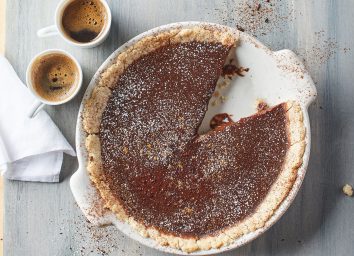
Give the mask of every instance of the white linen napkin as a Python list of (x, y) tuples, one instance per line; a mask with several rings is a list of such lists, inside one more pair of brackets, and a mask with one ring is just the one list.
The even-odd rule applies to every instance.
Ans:
[(34, 102), (35, 98), (21, 81), (14, 70), (11, 65), (4, 57), (0, 56), (0, 169), (5, 178), (25, 181), (58, 182), (64, 153), (75, 156), (75, 152), (46, 112), (42, 110), (32, 119), (27, 116), (28, 111)]

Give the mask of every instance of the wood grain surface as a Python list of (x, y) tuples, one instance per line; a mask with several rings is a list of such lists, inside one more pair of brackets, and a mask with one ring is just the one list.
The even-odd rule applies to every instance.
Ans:
[[(5, 0), (0, 0), (0, 55), (4, 54), (5, 46), (5, 4), (6, 4)], [(4, 203), (3, 205), (4, 194), (3, 179), (1, 175), (0, 177), (0, 255), (3, 255), (3, 226), (4, 218), (3, 220), (4, 212)]]
[[(354, 1), (325, 0), (321, 1), (297, 0), (288, 1), (282, 0), (261, 1), (260, 14), (254, 14), (261, 20), (260, 24), (247, 24), (254, 16), (239, 18), (246, 13), (248, 8), (243, 0), (190, 1), (158, 0), (145, 1), (141, 0), (109, 0), (113, 16), (112, 32), (105, 43), (95, 49), (80, 49), (70, 46), (58, 37), (40, 39), (36, 37), (36, 32), (40, 27), (53, 24), (53, 12), (58, 1), (52, 0), (45, 1), (37, 0), (26, 1), (12, 0), (7, 3), (7, 18), (6, 55), (23, 81), (25, 70), (32, 56), (47, 48), (59, 48), (67, 50), (77, 57), (83, 67), (85, 88), (94, 73), (104, 60), (120, 45), (139, 33), (163, 24), (179, 21), (197, 20), (215, 22), (232, 26), (240, 25), (274, 50), (287, 48), (298, 52), (305, 61), (318, 89), (318, 98), (310, 108), (310, 115), (312, 130), (312, 144), (310, 164), (302, 188), (291, 207), (278, 223), (263, 235), (251, 243), (225, 255), (354, 255), (354, 222), (353, 218), (354, 206), (353, 198), (345, 197), (341, 191), (343, 184), (354, 183), (354, 113), (353, 102), (354, 88), (353, 84), (354, 76), (353, 36), (354, 32)], [(87, 223), (75, 203), (69, 188), (69, 178), (77, 167), (77, 159), (65, 156), (62, 170), (61, 182), (57, 184), (47, 184), (5, 181), (5, 236), (4, 245), (5, 255), (166, 255), (142, 246), (119, 233), (114, 227), (96, 228)], [(84, 87), (80, 95), (69, 103), (59, 107), (46, 107), (48, 112), (70, 142), (74, 146), (75, 124), (80, 101), (84, 91)], [(248, 1), (253, 9), (256, 1)], [(263, 29), (258, 30), (251, 26), (257, 26)]]

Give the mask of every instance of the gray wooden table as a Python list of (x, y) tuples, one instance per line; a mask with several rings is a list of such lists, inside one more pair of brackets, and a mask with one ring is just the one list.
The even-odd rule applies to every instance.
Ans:
[[(30, 0), (12, 0), (7, 2), (7, 20), (6, 55), (23, 81), (25, 70), (32, 56), (46, 48), (61, 48), (69, 51), (82, 63), (85, 88), (94, 72), (113, 50), (132, 37), (148, 29), (171, 22), (193, 20), (209, 21), (234, 26), (238, 24), (275, 50), (285, 48), (297, 51), (304, 59), (317, 85), (318, 97), (315, 103), (310, 108), (313, 144), (308, 172), (301, 190), (293, 204), (281, 220), (265, 234), (253, 242), (239, 249), (223, 255), (354, 255), (354, 199), (344, 196), (341, 191), (342, 184), (354, 182), (354, 60), (353, 51), (349, 49), (354, 47), (354, 1), (322, 0), (324, 1), (304, 0), (288, 1), (272, 0), (268, 3), (261, 0), (260, 14), (256, 13), (256, 18), (261, 20), (260, 24), (253, 22), (254, 16), (247, 16), (247, 8), (253, 8), (255, 1), (248, 1), (250, 7), (245, 6), (245, 1), (229, 1), (149, 0), (109, 1), (112, 10), (113, 20), (111, 35), (103, 45), (93, 49), (79, 49), (69, 46), (58, 37), (40, 39), (36, 38), (36, 30), (53, 22), (53, 12), (58, 1)], [(77, 159), (65, 156), (60, 184), (47, 184), (5, 181), (5, 232), (4, 237), (5, 255), (98, 255), (102, 254), (119, 255), (163, 255), (156, 251), (142, 246), (119, 233), (114, 227), (99, 229), (91, 226), (85, 219), (76, 205), (69, 188), (69, 178), (77, 167)], [(84, 88), (78, 98), (63, 106), (46, 109), (70, 142), (74, 146), (75, 122)]]

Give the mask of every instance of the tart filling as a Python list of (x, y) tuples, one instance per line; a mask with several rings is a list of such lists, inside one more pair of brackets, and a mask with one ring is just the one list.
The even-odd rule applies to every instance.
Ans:
[(296, 102), (286, 102), (238, 121), (221, 124), (207, 134), (199, 136), (197, 132), (207, 110), (208, 102), (214, 90), (226, 59), (236, 40), (230, 32), (207, 28), (196, 27), (191, 29), (177, 29), (143, 39), (119, 55), (115, 63), (103, 75), (85, 106), (84, 117), (84, 127), (88, 134), (86, 144), (89, 155), (88, 169), (91, 178), (109, 208), (120, 218), (135, 227), (142, 235), (152, 237), (160, 243), (189, 252), (201, 249), (217, 248), (233, 242), (236, 238), (263, 226), (286, 196), (293, 185), (298, 168), (301, 164), (305, 146), (301, 107)]

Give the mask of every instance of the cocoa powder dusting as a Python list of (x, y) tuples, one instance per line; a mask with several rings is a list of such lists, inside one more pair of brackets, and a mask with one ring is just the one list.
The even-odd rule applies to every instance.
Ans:
[[(71, 212), (71, 214), (66, 214), (65, 217), (59, 219), (49, 219), (48, 224), (52, 227), (58, 225), (59, 227), (53, 235), (52, 243), (58, 243), (65, 239), (65, 244), (70, 251), (70, 254), (65, 255), (80, 256), (126, 255), (124, 254), (142, 256), (141, 251), (141, 246), (127, 247), (125, 245), (130, 238), (125, 237), (114, 225), (104, 226), (98, 226), (90, 223), (82, 213), (77, 204), (75, 202), (75, 211)], [(60, 209), (60, 216), (64, 216), (64, 209)], [(99, 215), (102, 213), (100, 209), (96, 214)], [(92, 211), (96, 211), (94, 206), (92, 206)], [(94, 199), (95, 201), (100, 199)]]
[[(296, 8), (296, 5), (287, 1), (279, 0), (243, 0), (234, 2), (226, 1), (222, 2), (221, 6), (213, 10), (213, 15), (217, 17), (221, 23), (235, 28), (242, 32), (250, 34), (273, 46), (273, 50), (286, 48), (291, 49), (300, 56), (305, 65), (309, 69), (319, 67), (327, 63), (332, 57), (338, 53), (347, 53), (352, 50), (345, 45), (340, 44), (336, 39), (332, 37), (325, 30), (319, 30), (308, 36), (306, 40), (306, 46), (299, 44), (284, 45), (284, 35), (293, 32), (289, 30), (297, 19), (301, 19), (304, 15), (302, 10)], [(280, 39), (277, 41), (268, 42), (270, 33), (275, 38)], [(299, 27), (298, 29), (300, 32), (304, 29)]]
[[(238, 29), (243, 32), (244, 31), (257, 37), (265, 35), (274, 31), (275, 29), (281, 31), (285, 29), (286, 22), (294, 20), (293, 10), (286, 5), (285, 1), (277, 0), (271, 1), (249, 0), (244, 1), (239, 1), (238, 3), (232, 4), (228, 1), (223, 2), (221, 8), (215, 9), (218, 18), (225, 24), (236, 27)], [(286, 9), (286, 12), (280, 12), (279, 9)]]
[[(68, 241), (68, 246), (73, 256), (100, 255), (107, 255), (113, 252), (122, 250), (119, 248), (124, 242), (125, 237), (120, 233), (116, 230), (118, 229), (114, 226), (108, 226), (106, 227), (96, 226), (92, 224), (82, 215), (81, 210), (77, 207), (77, 211), (75, 211), (77, 215), (73, 214), (61, 220), (60, 226), (59, 230), (57, 230), (58, 236), (65, 236)], [(70, 244), (70, 241), (80, 241), (76, 244)], [(49, 224), (54, 223), (54, 220), (49, 220)], [(55, 243), (55, 240), (52, 241)]]
[(304, 63), (307, 68), (314, 67), (327, 63), (333, 56), (339, 52), (347, 53), (352, 49), (344, 47), (334, 38), (328, 36), (324, 30), (315, 31), (311, 40), (311, 45), (305, 48), (299, 48), (294, 50), (302, 59)]

